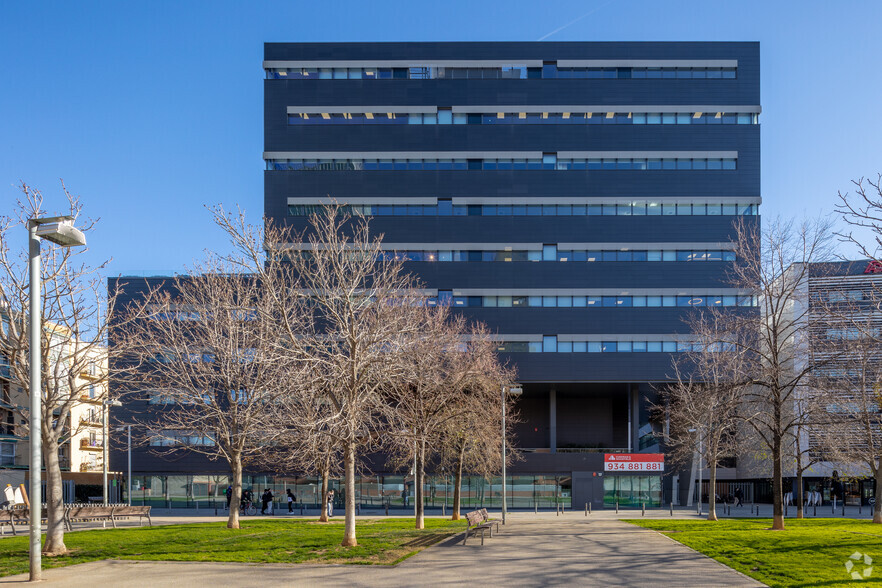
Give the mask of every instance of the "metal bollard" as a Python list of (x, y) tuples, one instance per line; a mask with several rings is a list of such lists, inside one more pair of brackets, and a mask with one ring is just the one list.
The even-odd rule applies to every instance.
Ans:
[(446, 503), (445, 503), (443, 504), (442, 505), (442, 517), (446, 517)]
[(216, 506), (214, 509), (214, 516), (218, 516), (218, 510)]
[(585, 515), (587, 518), (588, 514), (588, 503), (585, 503)]
[(841, 510), (841, 516), (845, 517), (845, 503), (843, 499)]
[(619, 505), (618, 501), (616, 501), (616, 504), (615, 511), (617, 515), (619, 512)]
[(832, 514), (834, 514), (835, 516), (836, 506), (836, 497), (834, 497), (832, 503)]
[(817, 517), (817, 504), (815, 504), (813, 508), (813, 516)]
[(557, 505), (556, 506), (556, 516), (560, 516), (560, 508), (559, 504)]
[(641, 516), (645, 516), (645, 503), (646, 502), (642, 503), (641, 514)]
[(385, 505), (385, 516), (389, 517), (389, 506), (388, 501)]
[(673, 501), (671, 501), (670, 504), (670, 516), (673, 517), (673, 510), (674, 512), (673, 505)]
[(538, 505), (535, 501), (534, 504), (534, 514), (538, 514)]
[(592, 512), (592, 507), (590, 501), (588, 504), (588, 513), (591, 514)]
[(789, 505), (785, 504), (784, 509), (784, 516), (787, 517), (788, 515), (788, 506)]

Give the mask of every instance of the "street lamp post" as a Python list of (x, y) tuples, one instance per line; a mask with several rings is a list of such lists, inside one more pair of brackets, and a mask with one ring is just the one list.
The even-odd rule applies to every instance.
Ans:
[[(702, 500), (700, 489), (701, 481), (703, 478), (703, 439), (699, 429), (695, 428), (691, 428), (687, 430), (688, 433), (697, 433), (697, 441), (698, 459), (697, 457), (698, 471), (696, 475), (696, 468), (693, 466), (693, 474), (691, 482), (692, 487), (689, 492), (696, 492), (699, 505), (701, 504)], [(691, 501), (686, 501), (688, 502), (687, 506), (692, 506)], [(713, 489), (709, 489), (710, 493)]]
[(109, 441), (108, 410), (110, 406), (117, 407), (121, 407), (122, 403), (117, 400), (109, 400), (105, 399), (102, 403), (102, 413), (103, 423), (102, 432), (103, 436), (102, 447), (102, 460), (103, 464), (102, 468), (103, 480), (103, 505), (107, 506), (109, 501), (108, 498), (108, 481)]
[(29, 379), (30, 401), (29, 426), (30, 456), (29, 472), (30, 482), (29, 566), (29, 581), (41, 581), (41, 539), (42, 483), (41, 469), (42, 455), (42, 395), (41, 372), (42, 365), (41, 342), (41, 311), (40, 302), (41, 280), (41, 262), (40, 249), (41, 239), (45, 239), (63, 247), (86, 246), (85, 235), (73, 226), (74, 216), (59, 216), (29, 219), (27, 225), (29, 236), (29, 257), (28, 261), (29, 277)]
[(522, 392), (522, 388), (518, 387), (510, 387), (503, 385), (501, 389), (502, 411), (501, 431), (502, 433), (502, 503), (502, 522), (504, 526), (506, 522), (507, 503), (506, 488), (506, 426), (505, 414), (506, 400), (506, 390), (510, 394), (519, 396)]
[(117, 432), (121, 432), (127, 429), (127, 505), (131, 506), (132, 479), (131, 444), (131, 432), (132, 424), (126, 424), (116, 429)]

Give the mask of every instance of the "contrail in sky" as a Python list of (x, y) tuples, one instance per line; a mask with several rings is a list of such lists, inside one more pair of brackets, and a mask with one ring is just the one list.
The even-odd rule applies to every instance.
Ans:
[(542, 41), (579, 21), (603, 8), (613, 3), (616, 0), (611, 0), (602, 5), (595, 8), (547, 34), (536, 40), (538, 41)]

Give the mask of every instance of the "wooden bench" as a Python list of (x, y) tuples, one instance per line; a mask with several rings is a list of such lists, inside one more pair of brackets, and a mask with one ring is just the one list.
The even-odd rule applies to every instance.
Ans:
[(72, 521), (106, 520), (110, 520), (114, 528), (117, 528), (116, 522), (119, 518), (139, 516), (139, 525), (143, 525), (143, 518), (147, 518), (149, 524), (152, 528), (152, 521), (150, 517), (150, 506), (74, 506), (66, 508), (64, 516), (65, 524), (68, 530), (72, 530)]
[(463, 545), (466, 544), (469, 533), (476, 534), (479, 530), (481, 533), (481, 544), (484, 545), (484, 535), (487, 530), (489, 530), (492, 539), (492, 525), (484, 522), (484, 516), (478, 511), (473, 511), (466, 514), (467, 522), (467, 528), (464, 537)]
[(116, 529), (116, 524), (113, 515), (114, 507), (94, 506), (74, 506), (65, 509), (64, 518), (65, 525), (69, 531), (72, 530), (72, 524), (74, 520), (80, 521), (95, 520), (110, 520)]
[(495, 525), (497, 533), (499, 532), (499, 519), (494, 519), (490, 517), (488, 512), (486, 508), (483, 508), (478, 511), (482, 516), (484, 523), (492, 525)]
[(151, 506), (122, 506), (114, 508), (113, 515), (114, 518), (123, 517), (133, 517), (137, 516), (139, 519), (139, 526), (143, 525), (143, 518), (146, 518), (150, 527), (152, 527), (152, 522), (150, 514)]
[[(13, 508), (0, 510), (0, 528), (1, 530), (3, 525), (9, 525), (12, 530), (13, 535), (16, 535), (15, 524), (29, 524), (30, 518), (30, 508)], [(46, 509), (43, 509), (41, 513), (42, 519), (47, 519), (47, 514)]]
[(6, 533), (3, 530), (3, 525), (8, 525), (12, 530), (12, 534), (16, 535), (15, 523), (22, 520), (21, 513), (22, 509), (4, 509), (0, 511), (0, 534)]

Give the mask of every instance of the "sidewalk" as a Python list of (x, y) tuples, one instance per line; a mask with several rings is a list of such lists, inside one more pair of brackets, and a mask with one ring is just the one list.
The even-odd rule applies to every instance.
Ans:
[[(197, 586), (280, 586), (303, 585), (330, 586), (428, 586), (465, 584), (479, 577), (482, 584), (516, 586), (581, 585), (651, 586), (660, 584), (682, 586), (762, 586), (748, 578), (662, 535), (607, 517), (591, 518), (569, 512), (564, 515), (523, 513), (511, 513), (505, 527), (482, 545), (478, 537), (463, 547), (461, 533), (395, 566), (240, 564), (118, 561), (103, 561), (43, 571), (45, 585), (91, 588), (97, 585), (128, 587), (176, 585)], [(26, 576), (0, 578), (0, 587), (26, 581)]]

